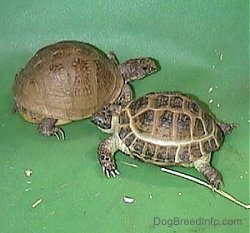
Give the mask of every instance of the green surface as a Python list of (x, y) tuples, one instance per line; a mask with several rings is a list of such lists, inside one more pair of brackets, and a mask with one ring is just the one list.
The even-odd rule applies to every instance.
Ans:
[[(96, 157), (96, 148), (101, 139), (108, 137), (87, 120), (72, 123), (63, 127), (67, 135), (67, 141), (59, 142), (54, 138), (44, 138), (37, 133), (35, 125), (23, 121), (19, 114), (11, 115), (13, 103), (11, 88), (15, 75), (27, 61), (39, 48), (62, 39), (74, 39), (92, 43), (105, 51), (115, 51), (121, 61), (137, 56), (151, 56), (158, 59), (162, 68), (160, 72), (146, 79), (132, 83), (137, 97), (151, 91), (178, 90), (193, 94), (209, 105), (211, 109), (221, 120), (237, 123), (238, 127), (226, 140), (220, 151), (214, 154), (213, 163), (223, 174), (225, 185), (223, 189), (245, 202), (249, 202), (249, 33), (248, 21), (249, 8), (247, 0), (204, 1), (200, 0), (180, 1), (157, 0), (131, 1), (67, 1), (27, 1), (2, 0), (0, 4), (0, 157), (1, 200), (0, 231), (5, 233), (16, 232), (30, 233), (51, 232), (194, 232), (249, 232), (249, 211), (234, 204), (205, 188), (185, 180), (164, 173), (157, 167), (132, 160), (119, 152), (116, 156), (121, 176), (114, 179), (106, 179), (102, 174)], [(172, 226), (164, 225), (154, 225), (154, 217), (168, 220), (176, 217), (183, 219), (213, 218), (219, 221), (241, 219), (242, 224), (220, 226), (181, 224)], [(195, 170), (175, 167), (174, 169), (202, 178)], [(132, 196), (135, 200), (134, 204), (124, 204), (123, 196)], [(23, 172), (28, 168), (33, 170), (32, 177), (26, 177)], [(40, 197), (43, 202), (35, 208), (30, 207)], [(126, 165), (124, 162), (136, 164), (137, 168)]]

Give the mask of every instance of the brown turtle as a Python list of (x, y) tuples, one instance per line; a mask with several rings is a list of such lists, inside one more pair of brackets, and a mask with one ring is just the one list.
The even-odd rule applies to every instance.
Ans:
[(157, 71), (158, 68), (155, 60), (148, 57), (135, 59), (131, 59), (122, 64), (119, 64), (114, 54), (110, 53), (107, 55), (91, 44), (75, 41), (62, 41), (43, 48), (38, 51), (29, 61), (25, 67), (16, 76), (13, 88), (13, 93), (15, 101), (15, 110), (19, 111), (25, 120), (38, 124), (38, 129), (42, 134), (47, 136), (54, 135), (58, 138), (64, 138), (64, 134), (62, 130), (56, 126), (89, 117), (95, 112), (107, 104), (128, 98), (131, 98), (131, 89), (128, 83), (132, 80), (139, 79)]
[(213, 187), (217, 188), (222, 181), (222, 177), (220, 173), (210, 165), (211, 153), (219, 149), (223, 141), (225, 135), (230, 133), (234, 125), (221, 122), (214, 117), (209, 111), (205, 110), (199, 102), (190, 96), (177, 92), (167, 92), (163, 93), (150, 93), (137, 99), (130, 101), (126, 106), (111, 105), (107, 106), (103, 110), (92, 115), (92, 121), (102, 130), (113, 134), (107, 139), (103, 140), (98, 147), (99, 161), (105, 174), (109, 177), (119, 174), (114, 157), (115, 151), (120, 150), (127, 154), (145, 161), (161, 166), (181, 165), (187, 167), (195, 167), (199, 172), (203, 174), (208, 181)]

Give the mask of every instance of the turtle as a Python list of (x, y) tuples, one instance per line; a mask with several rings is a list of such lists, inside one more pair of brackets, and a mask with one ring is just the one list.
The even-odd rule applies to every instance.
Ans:
[(223, 143), (225, 135), (230, 134), (235, 125), (223, 122), (217, 119), (204, 104), (192, 95), (183, 93), (178, 91), (169, 91), (165, 92), (152, 92), (136, 99), (131, 99), (125, 106), (120, 105), (110, 104), (106, 106), (100, 111), (93, 114), (91, 120), (95, 124), (103, 131), (112, 135), (101, 141), (98, 147), (98, 152), (99, 162), (106, 177), (114, 177), (119, 174), (115, 160), (114, 154), (119, 150), (132, 157), (147, 162), (163, 167), (178, 165), (186, 167), (193, 167), (204, 176), (213, 188), (217, 188), (223, 181), (221, 173), (210, 164), (211, 156), (212, 152), (218, 150)]
[(129, 82), (136, 79), (140, 79), (159, 70), (159, 66), (158, 61), (150, 57), (142, 57), (128, 60), (120, 65), (116, 55), (112, 52), (106, 54), (92, 44), (79, 41), (59, 41), (59, 42), (46, 46), (37, 51), (33, 57), (28, 62), (24, 68), (16, 75), (12, 90), (15, 102), (14, 112), (17, 110), (26, 121), (38, 124), (38, 129), (40, 133), (46, 136), (55, 136), (59, 139), (65, 139), (65, 132), (57, 126), (60, 125), (90, 117), (96, 111), (109, 103), (123, 101), (132, 96), (132, 91)]

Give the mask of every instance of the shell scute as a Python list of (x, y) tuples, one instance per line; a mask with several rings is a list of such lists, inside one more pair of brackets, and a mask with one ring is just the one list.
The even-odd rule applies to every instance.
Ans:
[(173, 163), (175, 162), (175, 158), (177, 154), (178, 148), (178, 146), (171, 146), (167, 147), (167, 155), (165, 159), (166, 162), (169, 163)]
[(121, 127), (118, 134), (121, 140), (123, 140), (132, 132), (130, 127), (128, 126), (124, 126), (126, 127)]
[(180, 140), (190, 140), (191, 136), (191, 120), (190, 116), (189, 116), (185, 113), (179, 113), (177, 114), (176, 125), (176, 131), (175, 138), (178, 138)]
[(154, 159), (157, 163), (165, 163), (165, 161), (168, 155), (167, 152), (167, 148), (163, 146), (159, 146), (158, 151), (157, 149), (156, 155)]
[(183, 145), (185, 146), (180, 146), (178, 153), (178, 157), (179, 161), (177, 162), (182, 163), (190, 163), (190, 156), (189, 149), (189, 145)]
[(174, 114), (173, 112), (169, 110), (164, 110), (166, 111), (163, 111), (159, 117), (159, 122), (158, 124), (160, 128), (169, 129), (167, 130), (172, 129), (173, 125), (173, 120)]
[(134, 142), (136, 137), (135, 134), (131, 133), (125, 138), (125, 142), (124, 140), (126, 146), (128, 147)]
[(140, 156), (141, 156), (145, 145), (145, 141), (142, 140), (137, 138), (134, 143), (130, 146), (130, 150), (134, 153)]
[(220, 128), (215, 125), (214, 127), (215, 129), (214, 136), (217, 141), (217, 144), (219, 148), (219, 145), (223, 142), (224, 138), (224, 136)]
[(207, 134), (211, 134), (214, 128), (214, 122), (212, 117), (211, 114), (207, 113), (208, 112), (203, 111), (203, 115), (202, 118), (204, 121), (204, 125), (206, 126), (206, 130)]
[(190, 145), (190, 151), (192, 155), (192, 156), (194, 159), (195, 160), (199, 159), (202, 155), (201, 147), (200, 146), (200, 142), (192, 142)]
[(147, 143), (146, 145), (145, 154), (145, 160), (151, 160), (155, 154), (156, 147), (155, 145), (151, 143)]
[(140, 113), (140, 114), (135, 117), (134, 118), (134, 125), (140, 132), (141, 133), (145, 133), (149, 134), (153, 131), (154, 123), (154, 110), (149, 109), (149, 110), (144, 111)]
[(139, 98), (136, 100), (132, 101), (130, 105), (129, 104), (129, 108), (131, 115), (132, 116), (133, 116), (139, 112), (143, 109), (144, 109), (148, 106), (149, 102), (149, 100), (147, 96), (142, 96), (144, 97)]
[(159, 164), (162, 164), (164, 166), (166, 164), (174, 164), (175, 160), (175, 158), (176, 154), (174, 150), (168, 151), (168, 148), (164, 146), (158, 146), (158, 149), (154, 158), (154, 161)]
[(156, 109), (161, 108), (167, 107), (169, 104), (169, 97), (165, 95), (159, 95), (161, 94), (157, 95), (156, 96), (153, 100), (153, 104), (152, 104)]
[(190, 101), (187, 101), (187, 109), (192, 113), (196, 115), (198, 115), (200, 111), (200, 108), (198, 104), (192, 100), (188, 100)]
[(202, 144), (202, 149), (204, 153), (211, 153), (209, 152), (214, 151), (218, 149), (219, 147), (219, 145), (214, 137), (212, 137), (208, 138), (209, 139), (203, 141)]
[(179, 96), (172, 96), (170, 99), (170, 107), (176, 109), (182, 108), (183, 104), (183, 98), (182, 98)]
[(205, 132), (202, 120), (199, 118), (195, 118), (195, 121), (193, 129), (193, 137), (194, 139), (198, 139), (203, 137), (205, 136)]

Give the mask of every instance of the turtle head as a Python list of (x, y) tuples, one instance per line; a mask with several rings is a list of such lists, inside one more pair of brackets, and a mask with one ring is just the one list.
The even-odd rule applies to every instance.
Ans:
[(119, 68), (123, 77), (124, 77), (126, 83), (137, 79), (141, 79), (153, 73), (154, 73), (160, 69), (160, 66), (157, 60), (154, 59), (149, 57), (145, 57), (143, 58), (131, 59), (120, 65), (119, 64)]
[(107, 133), (111, 133), (115, 131), (114, 130), (115, 126), (117, 126), (118, 122), (117, 123), (119, 112), (121, 107), (117, 105), (113, 105), (112, 104), (105, 106), (103, 109), (93, 114), (91, 118), (91, 122), (93, 122), (98, 128)]

